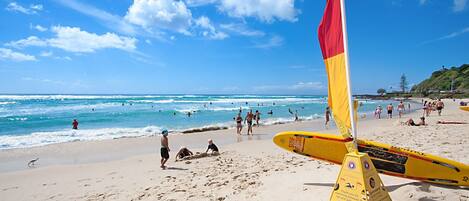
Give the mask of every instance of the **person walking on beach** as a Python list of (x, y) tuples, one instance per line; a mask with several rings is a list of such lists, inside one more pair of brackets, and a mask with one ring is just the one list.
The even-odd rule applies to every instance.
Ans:
[(255, 116), (256, 124), (256, 126), (259, 127), (260, 114), (261, 114), (257, 109), (254, 116)]
[(377, 109), (376, 107), (376, 111), (378, 119), (382, 118), (381, 117), (382, 108), (381, 105), (378, 105)]
[(245, 118), (245, 124), (247, 120), (248, 127), (247, 134), (248, 135), (252, 134), (252, 126), (253, 116), (254, 116), (252, 112), (252, 110), (250, 110), (247, 114)]
[(298, 112), (299, 111), (295, 110), (295, 116), (294, 114), (295, 118), (295, 121), (299, 121)]
[(168, 132), (167, 130), (163, 130), (162, 132), (162, 136), (160, 140), (161, 140), (161, 147), (160, 151), (161, 157), (161, 168), (164, 169), (166, 168), (165, 164), (169, 158), (169, 153), (170, 151), (168, 139)]
[(326, 107), (325, 116), (325, 125), (326, 129), (328, 128), (328, 124), (330, 120), (331, 113), (330, 111), (330, 107)]
[(78, 124), (79, 124), (77, 120), (75, 118), (72, 123), (72, 129), (77, 130), (78, 128)]
[(402, 101), (401, 101), (398, 106), (397, 108), (399, 113), (399, 118), (401, 118), (403, 113), (405, 110), (405, 106)]
[(237, 117), (235, 119), (236, 123), (237, 133), (239, 135), (241, 135), (242, 127), (243, 118), (241, 117), (241, 113), (238, 113)]
[(438, 102), (436, 104), (436, 108), (438, 112), (438, 115), (441, 116), (442, 109), (444, 108), (444, 103), (440, 100), (442, 99), (438, 99)]
[(387, 110), (388, 118), (391, 118), (392, 119), (393, 106), (391, 102), (387, 107)]

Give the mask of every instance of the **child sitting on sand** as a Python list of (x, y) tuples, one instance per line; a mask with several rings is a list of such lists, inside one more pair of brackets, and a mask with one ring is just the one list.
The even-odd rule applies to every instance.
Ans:
[(213, 153), (218, 153), (219, 151), (218, 147), (213, 143), (212, 139), (209, 139), (208, 142), (209, 144), (207, 149), (205, 153), (207, 153), (210, 149), (212, 152)]
[(181, 160), (185, 158), (193, 155), (193, 152), (192, 152), (188, 149), (185, 147), (181, 147), (181, 148), (177, 154), (176, 155), (176, 160), (174, 161), (178, 161), (179, 158)]

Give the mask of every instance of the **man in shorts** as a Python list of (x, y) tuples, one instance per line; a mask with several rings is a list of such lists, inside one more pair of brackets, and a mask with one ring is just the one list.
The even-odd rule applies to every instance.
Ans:
[(249, 111), (251, 112), (248, 112), (245, 118), (245, 124), (247, 121), (248, 126), (247, 135), (253, 134), (252, 133), (252, 125), (254, 116), (252, 112), (252, 110)]
[(398, 106), (397, 108), (399, 113), (399, 118), (401, 118), (403, 113), (405, 110), (405, 106), (402, 101), (401, 101)]
[(387, 108), (387, 110), (388, 118), (392, 118), (393, 106), (391, 102), (386, 108)]
[(438, 102), (436, 104), (436, 108), (438, 112), (438, 115), (441, 116), (442, 109), (444, 108), (444, 103), (440, 100), (442, 99), (438, 99)]
[(161, 166), (159, 166), (163, 169), (167, 169), (166, 168), (165, 164), (169, 158), (169, 152), (170, 150), (168, 140), (168, 132), (167, 130), (163, 130), (162, 132), (161, 143), (161, 147), (160, 151), (161, 157)]

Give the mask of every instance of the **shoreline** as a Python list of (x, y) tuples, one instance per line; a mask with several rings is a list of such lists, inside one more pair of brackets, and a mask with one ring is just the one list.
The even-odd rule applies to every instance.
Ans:
[[(110, 140), (65, 143), (33, 148), (4, 151), (0, 152), (0, 180), (5, 182), (0, 183), (0, 196), (5, 200), (173, 200), (308, 200), (312, 194), (318, 200), (328, 200), (341, 166), (313, 159), (285, 151), (275, 146), (271, 139), (274, 133), (289, 130), (306, 130), (322, 133), (337, 134), (337, 129), (332, 128), (325, 130), (321, 120), (256, 127), (253, 136), (242, 136), (237, 138), (235, 130), (231, 129), (188, 134), (170, 135), (170, 158), (167, 171), (159, 169), (159, 136)], [(467, 149), (469, 124), (453, 125), (436, 124), (437, 120), (469, 122), (469, 113), (458, 109), (457, 103), (445, 99), (445, 108), (441, 117), (434, 112), (427, 119), (428, 126), (405, 126), (400, 123), (410, 118), (417, 119), (421, 114), (419, 109), (405, 115), (400, 119), (374, 119), (373, 116), (358, 122), (359, 138), (372, 140), (434, 155), (469, 164), (469, 150)], [(469, 196), (467, 188), (441, 186), (379, 174), (393, 200), (467, 200)], [(174, 163), (174, 155), (180, 146), (185, 145), (194, 152), (205, 152), (208, 138), (212, 138), (222, 152), (219, 156), (202, 158)], [(25, 168), (26, 164), (32, 156), (41, 155), (36, 168)], [(282, 185), (277, 184), (282, 180)]]

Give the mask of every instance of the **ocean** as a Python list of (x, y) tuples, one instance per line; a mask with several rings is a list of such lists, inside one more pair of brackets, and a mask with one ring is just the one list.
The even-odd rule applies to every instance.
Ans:
[[(294, 116), (290, 112), (298, 112), (299, 119), (306, 120), (323, 118), (327, 100), (327, 96), (280, 96), (258, 95), (0, 95), (0, 149), (22, 148), (74, 141), (112, 139), (117, 138), (147, 136), (159, 134), (162, 129), (167, 129), (171, 132), (188, 132), (195, 129), (208, 128), (216, 129), (235, 127), (234, 119), (241, 107), (243, 119), (248, 110), (259, 110), (261, 114), (261, 124), (267, 125), (290, 122), (294, 121)], [(373, 111), (378, 104), (385, 105), (386, 103), (378, 101), (363, 100), (359, 112), (364, 113)], [(77, 119), (79, 123), (79, 130), (72, 130), (73, 119)], [(189, 118), (188, 112), (193, 113)], [(267, 113), (272, 110), (272, 115)]]

